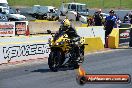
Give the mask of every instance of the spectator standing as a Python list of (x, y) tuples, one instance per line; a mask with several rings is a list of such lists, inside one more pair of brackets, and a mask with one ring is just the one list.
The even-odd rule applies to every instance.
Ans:
[(120, 25), (122, 22), (118, 16), (117, 21), (117, 28), (120, 28)]
[(80, 16), (81, 17), (79, 13), (77, 11), (76, 20), (77, 21), (79, 21)]
[(122, 23), (118, 15), (115, 13), (114, 15), (116, 18), (116, 22), (114, 28), (119, 28), (121, 23)]
[(20, 14), (21, 13), (19, 9), (17, 7), (16, 12), (16, 14)]
[(129, 14), (130, 22), (132, 25), (132, 12), (131, 10)]
[(87, 19), (88, 26), (93, 26), (94, 25), (94, 21), (92, 16), (89, 16)]
[(109, 17), (108, 15), (105, 20), (105, 26), (104, 24), (105, 28), (106, 31), (105, 32), (105, 37), (109, 37), (108, 36), (112, 31), (112, 30), (116, 24), (117, 18), (115, 15), (115, 13), (112, 9), (109, 13)]
[(128, 13), (124, 16), (123, 23), (130, 23), (129, 14)]
[(132, 27), (130, 31), (130, 36), (129, 47), (132, 47)]
[(102, 10), (100, 8), (99, 10), (95, 12), (93, 17), (94, 19), (94, 25), (97, 26), (102, 26), (102, 24), (103, 16), (101, 14)]
[[(130, 38), (129, 47), (132, 47), (132, 29), (131, 27), (130, 34)], [(132, 10), (129, 14), (130, 22), (132, 25)]]

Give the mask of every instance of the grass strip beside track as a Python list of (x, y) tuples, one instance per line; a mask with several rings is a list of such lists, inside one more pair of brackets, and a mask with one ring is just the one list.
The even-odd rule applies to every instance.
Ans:
[(60, 7), (62, 2), (63, 1), (67, 2), (71, 2), (74, 1), (83, 3), (87, 4), (88, 8), (127, 8), (131, 9), (132, 7), (132, 0), (8, 0), (9, 4), (9, 5), (14, 6), (29, 6), (38, 5), (36, 4), (41, 5), (51, 5), (56, 7)]

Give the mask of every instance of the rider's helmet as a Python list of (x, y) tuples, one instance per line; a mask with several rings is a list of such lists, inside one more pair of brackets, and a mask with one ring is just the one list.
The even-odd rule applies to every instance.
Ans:
[(70, 22), (67, 18), (65, 19), (61, 22), (62, 26), (67, 27), (68, 27), (72, 24)]

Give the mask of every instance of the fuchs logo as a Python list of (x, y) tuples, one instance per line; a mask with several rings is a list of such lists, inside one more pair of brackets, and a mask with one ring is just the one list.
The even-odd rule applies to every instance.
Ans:
[(9, 60), (16, 57), (26, 56), (35, 55), (44, 54), (49, 53), (48, 45), (46, 44), (35, 44), (31, 45), (27, 45), (17, 46), (7, 47), (3, 47), (3, 49), (4, 59), (8, 59)]

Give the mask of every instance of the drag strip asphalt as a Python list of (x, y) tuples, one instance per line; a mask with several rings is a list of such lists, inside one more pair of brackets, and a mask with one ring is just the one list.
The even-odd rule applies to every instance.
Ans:
[[(48, 67), (47, 63), (30, 64), (30, 62), (28, 65), (18, 66), (20, 65), (15, 65), (6, 69), (0, 69), (0, 88), (132, 88), (132, 83), (128, 84), (87, 84), (83, 86), (80, 86), (76, 81), (76, 71), (71, 69), (62, 69), (58, 72), (51, 72)], [(128, 74), (132, 75), (132, 49), (123, 49), (115, 51), (90, 54), (86, 55), (85, 60), (82, 66), (86, 71), (89, 74)]]

